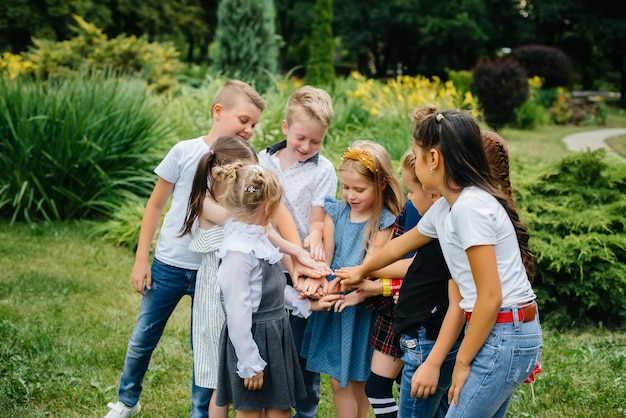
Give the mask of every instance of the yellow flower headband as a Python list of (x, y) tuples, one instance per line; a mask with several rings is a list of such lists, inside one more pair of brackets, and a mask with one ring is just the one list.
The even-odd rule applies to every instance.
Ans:
[(370, 172), (375, 173), (376, 171), (375, 165), (375, 161), (372, 155), (369, 151), (359, 148), (347, 148), (342, 157), (342, 161), (347, 159), (361, 162)]

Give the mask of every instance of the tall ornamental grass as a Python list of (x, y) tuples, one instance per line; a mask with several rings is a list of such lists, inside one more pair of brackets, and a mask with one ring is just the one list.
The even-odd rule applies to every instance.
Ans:
[(142, 82), (137, 79), (100, 77), (77, 77), (58, 81), (0, 77), (0, 216), (11, 221), (22, 220), (28, 221), (91, 218), (114, 211), (122, 202), (148, 196), (154, 183), (153, 169), (161, 153), (159, 143), (171, 132), (162, 119), (162, 110), (154, 105)]

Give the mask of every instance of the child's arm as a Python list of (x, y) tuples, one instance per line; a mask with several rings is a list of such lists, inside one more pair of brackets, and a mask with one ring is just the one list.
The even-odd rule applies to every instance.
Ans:
[(198, 222), (200, 227), (204, 229), (208, 229), (216, 225), (221, 225), (223, 226), (228, 216), (227, 210), (207, 195), (203, 200), (202, 211), (198, 217)]
[(459, 288), (454, 281), (450, 278), (448, 288), (449, 306), (445, 316), (436, 341), (431, 351), (415, 372), (411, 381), (411, 397), (427, 398), (435, 393), (437, 389), (440, 373), (440, 369), (450, 350), (458, 338), (465, 323), (465, 318), (463, 310), (459, 306), (461, 299)]
[(343, 267), (335, 271), (335, 274), (342, 279), (342, 284), (349, 286), (353, 285), (363, 280), (372, 272), (386, 266), (403, 257), (407, 254), (421, 247), (433, 239), (420, 233), (417, 227), (412, 229), (400, 236), (391, 240), (379, 251), (371, 257), (367, 257), (360, 266), (350, 267)]
[[(314, 297), (328, 293), (328, 281), (324, 278), (321, 279), (308, 277), (301, 285), (297, 287), (303, 294), (305, 296), (310, 297)], [(331, 217), (326, 213), (323, 225), (323, 241), (326, 255), (325, 260), (330, 266), (334, 252), (334, 223)]]
[(459, 395), (470, 372), (470, 364), (486, 340), (494, 325), (502, 302), (502, 288), (499, 276), (494, 245), (481, 245), (468, 248), (466, 252), (476, 287), (476, 301), (472, 313), (472, 317), (457, 355), (452, 378), (452, 383), (448, 393), (449, 402), (454, 401), (457, 406)]
[(252, 335), (253, 297), (252, 288), (254, 280), (258, 280), (258, 260), (252, 255), (237, 251), (227, 251), (223, 257), (217, 273), (218, 283), (223, 296), (226, 313), (226, 322), (229, 338), (234, 348), (237, 359), (237, 375), (243, 379), (252, 378), (264, 370), (267, 363), (260, 355), (258, 347)]
[(403, 258), (392, 263), (387, 266), (372, 272), (368, 275), (371, 277), (381, 278), (382, 277), (395, 277), (402, 278), (405, 276), (408, 269), (413, 261), (413, 257), (409, 258)]
[[(302, 292), (303, 296), (308, 297), (313, 297), (317, 298), (322, 295), (328, 293), (328, 282), (325, 278), (309, 277), (300, 283), (296, 288)], [(325, 213), (325, 218), (323, 224), (323, 240), (326, 254), (325, 259), (327, 264), (330, 265), (334, 252), (334, 223), (329, 215)]]
[(312, 207), (310, 215), (309, 226), (309, 235), (304, 240), (304, 248), (309, 248), (309, 252), (311, 257), (319, 261), (325, 261), (326, 257), (323, 240), (323, 232), (326, 213), (323, 207)]
[(153, 239), (161, 219), (162, 214), (169, 198), (174, 188), (174, 184), (167, 181), (159, 177), (156, 183), (152, 193), (146, 205), (142, 219), (134, 265), (131, 274), (131, 283), (134, 289), (145, 297), (144, 284), (147, 289), (151, 289), (150, 251)]
[(297, 261), (300, 264), (299, 273), (317, 278), (324, 277), (332, 272), (327, 264), (311, 259), (308, 252), (295, 244), (284, 239), (272, 228), (268, 228), (268, 237), (271, 243), (279, 249), (282, 253), (289, 255)]

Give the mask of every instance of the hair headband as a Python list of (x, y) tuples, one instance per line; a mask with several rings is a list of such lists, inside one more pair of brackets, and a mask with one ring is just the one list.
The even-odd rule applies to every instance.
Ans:
[(361, 162), (370, 172), (375, 173), (376, 171), (375, 165), (375, 161), (372, 155), (369, 151), (359, 148), (347, 148), (342, 157), (342, 161), (347, 159)]

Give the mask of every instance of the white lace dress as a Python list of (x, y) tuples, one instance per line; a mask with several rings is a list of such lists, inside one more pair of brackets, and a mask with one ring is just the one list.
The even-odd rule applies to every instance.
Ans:
[(202, 261), (197, 274), (192, 315), (192, 329), (193, 361), (195, 381), (198, 386), (215, 389), (217, 385), (217, 378), (219, 358), (218, 351), (221, 330), (225, 320), (225, 315), (221, 300), (220, 291), (217, 279), (217, 272), (219, 260), (217, 254), (223, 239), (223, 229), (220, 225), (207, 229), (198, 229), (193, 235), (189, 247), (191, 251), (203, 254)]

